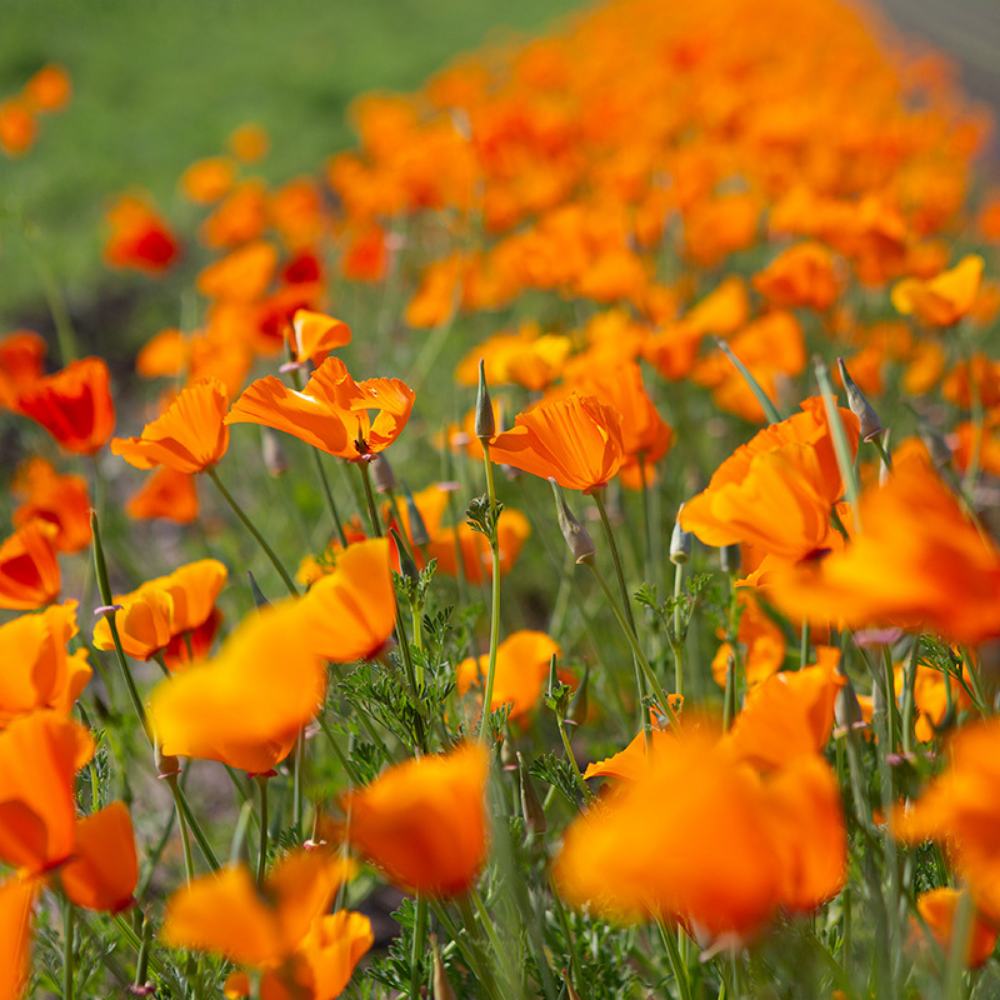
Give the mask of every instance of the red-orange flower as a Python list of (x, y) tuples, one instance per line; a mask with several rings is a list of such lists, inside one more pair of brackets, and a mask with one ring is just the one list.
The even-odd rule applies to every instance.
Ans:
[(82, 476), (58, 474), (52, 465), (38, 456), (18, 467), (11, 489), (12, 493), (23, 498), (23, 502), (13, 511), (12, 522), (17, 528), (36, 518), (52, 523), (56, 530), (52, 538), (53, 544), (60, 552), (75, 553), (88, 546), (91, 540), (90, 511), (91, 505), (86, 481)]
[(469, 743), (443, 756), (425, 756), (393, 767), (368, 786), (345, 795), (342, 806), (351, 815), (350, 839), (370, 862), (385, 870), (388, 878), (406, 889), (439, 897), (456, 895), (470, 888), (486, 860), (488, 845), (488, 825), (485, 804), (485, 792), (489, 766), (485, 748)]
[[(286, 432), (329, 454), (346, 459), (357, 459), (362, 455), (380, 452), (393, 443), (406, 425), (414, 402), (414, 392), (399, 379), (379, 378), (355, 382), (340, 359), (330, 356), (313, 374), (301, 393), (293, 390), (271, 375), (253, 382), (233, 406), (225, 420), (227, 424), (246, 422), (264, 425)], [(378, 411), (373, 421), (368, 411)]]
[(87, 909), (116, 914), (131, 905), (138, 878), (138, 866), (133, 828), (127, 805), (117, 800), (99, 811), (77, 821), (72, 859), (61, 868), (60, 877), (64, 890), (72, 902)]
[(162, 518), (186, 525), (197, 518), (199, 513), (199, 502), (193, 476), (165, 466), (159, 466), (137, 492), (131, 495), (126, 503), (125, 509), (128, 516), (137, 520)]
[(220, 461), (228, 446), (229, 432), (224, 419), (229, 405), (228, 391), (220, 379), (212, 378), (185, 387), (161, 416), (144, 428), (141, 437), (112, 439), (111, 451), (137, 468), (150, 469), (160, 465), (181, 473), (192, 474), (205, 471)]
[(28, 330), (21, 330), (10, 334), (0, 339), (0, 408), (16, 409), (18, 398), (27, 386), (43, 376), (43, 364), (47, 351), (46, 341), (36, 333)]
[(625, 458), (621, 427), (622, 417), (618, 411), (594, 397), (573, 394), (566, 399), (541, 403), (517, 417), (513, 428), (496, 436), (489, 445), (492, 462), (506, 464), (545, 478), (554, 478), (562, 487), (590, 492), (605, 486), (617, 473)]
[(72, 362), (62, 370), (28, 385), (18, 397), (17, 409), (44, 427), (64, 450), (76, 454), (92, 454), (104, 446), (114, 429), (115, 411), (110, 392), (108, 367), (101, 358), (90, 357)]
[(154, 275), (162, 274), (170, 268), (179, 256), (180, 247), (176, 238), (163, 218), (141, 197), (133, 195), (124, 195), (107, 212), (107, 219), (112, 231), (105, 247), (105, 260), (114, 267), (130, 268)]
[(56, 530), (54, 526), (43, 520), (35, 519), (22, 526), (0, 544), (0, 607), (16, 610), (30, 610), (49, 604), (58, 597), (61, 587), (61, 574), (53, 540)]
[(37, 110), (51, 113), (63, 110), (69, 102), (72, 94), (72, 85), (68, 74), (64, 67), (57, 64), (47, 64), (35, 73), (25, 85), (23, 93), (28, 103)]

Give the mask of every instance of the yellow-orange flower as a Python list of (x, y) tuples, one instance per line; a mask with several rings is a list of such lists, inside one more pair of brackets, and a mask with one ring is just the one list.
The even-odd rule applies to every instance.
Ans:
[(383, 869), (389, 879), (406, 889), (439, 897), (461, 894), (473, 884), (486, 859), (488, 847), (488, 825), (485, 807), (485, 791), (489, 765), (485, 748), (469, 743), (444, 756), (425, 756), (393, 767), (368, 786), (345, 795), (342, 805), (351, 815), (350, 839), (370, 862)]
[(897, 311), (905, 315), (913, 315), (930, 326), (951, 326), (968, 314), (975, 304), (981, 285), (984, 266), (984, 260), (976, 255), (969, 255), (962, 259), (956, 266), (929, 279), (907, 278), (893, 286), (891, 295), (893, 304)]
[(513, 428), (496, 436), (489, 445), (492, 462), (506, 464), (545, 478), (553, 478), (563, 487), (588, 492), (601, 488), (616, 475), (624, 460), (621, 413), (592, 396), (575, 394), (565, 399), (541, 403), (517, 417)]
[(116, 438), (111, 441), (111, 451), (137, 468), (146, 469), (163, 466), (180, 473), (192, 474), (205, 471), (221, 460), (228, 446), (229, 430), (224, 421), (229, 404), (228, 390), (220, 379), (211, 378), (188, 386), (181, 391), (162, 415), (144, 428), (142, 436), (125, 439)]
[[(270, 376), (254, 381), (234, 404), (226, 419), (227, 424), (246, 422), (260, 424), (290, 433), (311, 445), (334, 456), (349, 459), (382, 451), (394, 442), (408, 421), (414, 400), (414, 392), (400, 380), (381, 378), (355, 382), (341, 360), (330, 356), (313, 374), (302, 392), (291, 390), (277, 378)], [(378, 412), (373, 421), (369, 413), (372, 409)]]

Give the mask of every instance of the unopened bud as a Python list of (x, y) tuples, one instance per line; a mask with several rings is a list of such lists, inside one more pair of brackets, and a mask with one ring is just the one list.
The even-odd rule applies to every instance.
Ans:
[(415, 562), (409, 550), (401, 536), (395, 527), (390, 529), (391, 536), (397, 550), (400, 566), (400, 572), (402, 576), (414, 582), (419, 581), (419, 571)]
[(834, 706), (836, 724), (841, 727), (849, 728), (864, 720), (861, 707), (851, 682), (848, 678), (847, 683), (837, 691)]
[(840, 375), (847, 394), (848, 405), (852, 413), (858, 418), (860, 426), (860, 434), (863, 440), (870, 441), (883, 431), (879, 417), (863, 392), (852, 379), (842, 359), (838, 357), (838, 363)]
[(395, 477), (389, 461), (383, 454), (379, 453), (374, 456), (369, 466), (374, 487), (379, 494), (395, 490), (397, 485)]
[(520, 794), (522, 814), (528, 831), (539, 835), (547, 831), (547, 822), (544, 810), (522, 755), (518, 751), (517, 758), (520, 787)]
[(592, 563), (596, 550), (594, 543), (589, 534), (568, 508), (561, 488), (555, 479), (550, 478), (550, 482), (556, 502), (559, 525), (565, 540), (577, 564), (584, 563)]
[(741, 551), (739, 543), (734, 543), (720, 548), (719, 552), (720, 562), (720, 566), (723, 572), (733, 574), (739, 572), (741, 565)]
[(279, 478), (287, 473), (289, 465), (286, 453), (276, 433), (269, 427), (261, 426), (261, 442), (263, 463), (268, 474), (273, 478)]
[(564, 973), (565, 977), (565, 982), (567, 990), (567, 1000), (581, 1000), (580, 995), (574, 987), (569, 977), (569, 973)]
[(919, 431), (921, 439), (927, 447), (934, 465), (939, 468), (949, 465), (953, 456), (952, 450), (942, 436), (928, 424), (922, 424)]
[(566, 722), (578, 726), (583, 724), (586, 719), (588, 708), (589, 666), (585, 660), (583, 677), (573, 696), (566, 714)]
[(456, 995), (447, 977), (435, 934), (431, 934), (430, 938), (433, 960), (433, 975), (432, 979), (433, 995), (433, 1000), (457, 1000)]
[(481, 440), (488, 440), (496, 436), (496, 423), (485, 375), (485, 365), (484, 360), (480, 358), (479, 369), (479, 379), (474, 428), (476, 436)]
[(429, 545), (431, 540), (423, 517), (408, 486), (404, 483), (403, 488), (409, 523), (409, 534), (414, 546), (418, 548)]
[(678, 520), (674, 526), (671, 538), (669, 553), (670, 561), (676, 565), (684, 565), (690, 561), (692, 549), (692, 537), (691, 533), (684, 531)]

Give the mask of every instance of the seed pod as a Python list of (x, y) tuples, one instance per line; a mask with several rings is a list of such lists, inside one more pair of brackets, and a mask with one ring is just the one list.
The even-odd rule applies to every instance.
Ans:
[(389, 461), (383, 454), (379, 453), (372, 458), (369, 466), (374, 487), (379, 494), (395, 490), (397, 483)]
[(485, 365), (483, 359), (480, 359), (479, 368), (479, 379), (474, 428), (476, 436), (481, 440), (488, 440), (496, 435), (496, 423), (485, 375)]

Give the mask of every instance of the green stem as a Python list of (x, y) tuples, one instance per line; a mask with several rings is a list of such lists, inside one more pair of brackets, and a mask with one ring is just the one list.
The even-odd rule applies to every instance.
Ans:
[(596, 801), (596, 796), (584, 780), (578, 766), (565, 725), (564, 719), (557, 713), (556, 719), (567, 760), (571, 767), (574, 777), (583, 797), (584, 801), (590, 803)]
[(920, 639), (919, 635), (915, 637), (910, 656), (908, 660), (904, 679), (902, 709), (902, 742), (904, 753), (913, 753), (914, 729), (915, 683), (919, 659)]
[(801, 629), (800, 652), (800, 669), (804, 668), (808, 665), (811, 641), (810, 622), (808, 618), (804, 617), (802, 623)]
[(331, 487), (323, 465), (322, 456), (319, 450), (311, 447), (315, 464), (329, 512), (332, 518), (338, 538), (345, 550), (348, 546), (348, 539), (336, 506)]
[(194, 869), (190, 839), (188, 827), (181, 802), (181, 791), (178, 785), (177, 773), (167, 776), (166, 780), (174, 799), (181, 836), (185, 869), (186, 881), (189, 886), (194, 879)]
[(216, 486), (233, 511), (259, 544), (278, 573), (289, 592), (293, 596), (298, 596), (298, 589), (273, 550), (257, 529), (238, 503), (222, 483), (214, 468), (207, 468), (206, 473)]
[(266, 868), (266, 864), (269, 832), (268, 827), (268, 793), (267, 784), (269, 779), (259, 774), (255, 779), (258, 786), (260, 797), (260, 828), (258, 861), (256, 875), (256, 880), (258, 887), (262, 886)]
[(493, 468), (490, 453), (489, 440), (484, 438), (481, 442), (484, 456), (487, 488), (490, 506), (490, 532), (489, 539), (492, 561), (491, 571), (492, 593), (490, 628), (490, 640), (487, 673), (483, 696), (483, 703), (479, 737), (480, 743), (485, 743), (488, 737), (499, 641), (500, 615), (500, 583), (499, 558), (498, 522), (496, 492)]
[(666, 926), (660, 917), (656, 922), (668, 956), (668, 960), (678, 985), (681, 1000), (691, 1000), (691, 992), (687, 966), (682, 961), (675, 937)]
[(420, 986), (423, 979), (422, 972), (422, 965), (426, 942), (428, 904), (426, 898), (418, 894), (416, 900), (416, 920), (412, 944), (411, 961), (410, 1000), (420, 1000)]
[(73, 1000), (74, 990), (75, 956), (74, 948), (75, 942), (74, 924), (75, 908), (72, 902), (68, 899), (63, 900), (64, 934), (63, 998), (63, 1000)]
[(968, 948), (973, 925), (974, 909), (971, 894), (967, 888), (960, 894), (957, 910), (955, 914), (952, 937), (947, 960), (946, 985), (944, 993), (945, 1000), (963, 1000), (965, 993), (963, 978), (967, 963)]
[(683, 641), (681, 637), (680, 608), (680, 600), (682, 595), (683, 573), (683, 564), (678, 561), (675, 565), (673, 596), (674, 600), (673, 619), (673, 635), (670, 643), (675, 662), (675, 692), (681, 697), (684, 693)]

